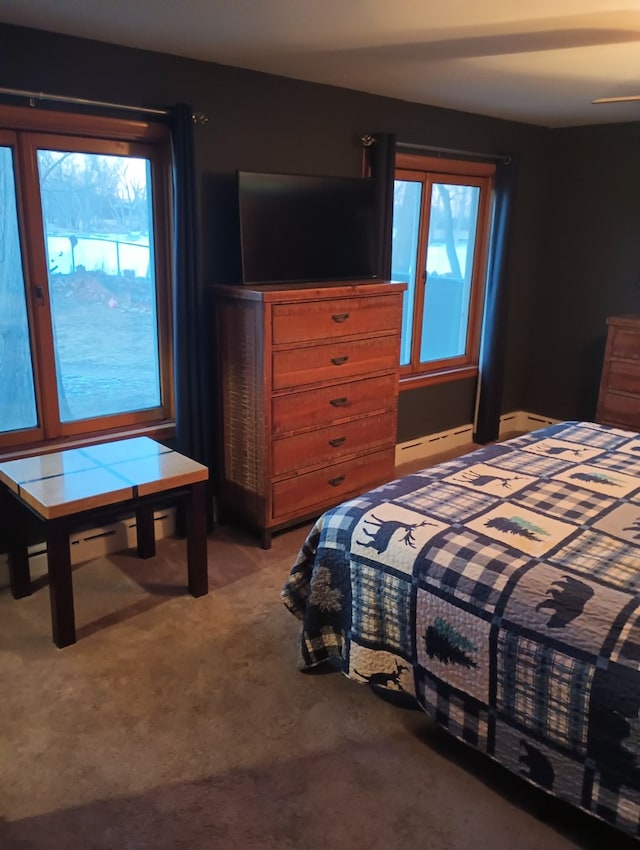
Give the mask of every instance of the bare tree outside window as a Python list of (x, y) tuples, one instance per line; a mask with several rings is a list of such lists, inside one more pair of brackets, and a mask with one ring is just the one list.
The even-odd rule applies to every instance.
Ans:
[(160, 394), (156, 325), (155, 287), (150, 240), (151, 202), (149, 186), (149, 163), (143, 159), (38, 149), (40, 187), (48, 260), (48, 269), (60, 417), (63, 422), (158, 406)]
[(0, 106), (0, 450), (16, 451), (72, 439), (92, 439), (94, 435), (152, 428), (172, 431), (174, 410), (171, 324), (171, 150), (167, 124)]

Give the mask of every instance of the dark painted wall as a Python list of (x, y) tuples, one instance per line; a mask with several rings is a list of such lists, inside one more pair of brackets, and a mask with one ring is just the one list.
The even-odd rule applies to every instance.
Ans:
[(530, 338), (525, 401), (526, 409), (561, 419), (572, 418), (592, 419), (595, 415), (606, 333), (606, 316), (622, 313), (640, 313), (640, 125), (636, 123), (558, 130), (553, 131), (553, 154), (549, 163), (549, 200), (545, 214), (546, 223), (540, 250), (542, 260), (531, 326), (537, 330)]
[[(581, 358), (588, 360), (602, 328), (604, 316), (623, 305), (624, 277), (638, 275), (638, 243), (631, 245), (633, 229), (622, 215), (637, 216), (631, 177), (624, 161), (635, 161), (636, 186), (638, 153), (631, 148), (634, 129), (555, 131), (190, 60), (0, 25), (0, 78), (3, 86), (154, 107), (186, 102), (209, 116), (209, 123), (196, 129), (201, 196), (202, 285), (231, 278), (237, 273), (236, 259), (228, 253), (230, 181), (235, 169), (347, 175), (359, 175), (363, 158), (359, 138), (365, 133), (393, 131), (401, 141), (487, 152), (510, 152), (517, 157), (517, 187), (509, 265), (509, 310), (503, 410), (527, 409), (557, 417), (578, 415), (580, 394), (576, 386)], [(475, 404), (475, 382), (463, 381), (402, 393), (398, 441), (468, 423)], [(598, 304), (576, 310), (576, 302), (591, 299), (596, 291)], [(549, 343), (563, 354), (563, 363), (545, 352)], [(608, 162), (605, 152), (610, 140), (616, 141), (616, 153)], [(564, 215), (570, 219), (569, 236), (564, 237)], [(619, 187), (624, 197), (622, 204), (615, 196)], [(608, 237), (603, 243), (601, 230), (606, 226)], [(618, 263), (613, 282), (611, 262)], [(588, 214), (584, 201), (595, 210)]]
[[(398, 442), (405, 442), (422, 437), (428, 433), (436, 433), (460, 425), (467, 425), (473, 421), (475, 405), (476, 379), (465, 379), (464, 381), (438, 384), (430, 387), (424, 387), (400, 394), (398, 409)], [(419, 412), (428, 410), (429, 431), (425, 432), (423, 426), (424, 417)]]

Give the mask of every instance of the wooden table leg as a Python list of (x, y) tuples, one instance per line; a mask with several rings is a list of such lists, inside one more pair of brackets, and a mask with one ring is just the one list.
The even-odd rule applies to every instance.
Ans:
[(207, 487), (206, 482), (202, 481), (191, 485), (185, 499), (185, 514), (187, 541), (188, 587), (190, 592), (195, 598), (208, 593), (207, 533), (206, 502), (206, 495)]
[(7, 548), (10, 586), (13, 597), (17, 599), (31, 595), (32, 591), (28, 554), (28, 544), (25, 521), (25, 511), (21, 509), (18, 501), (2, 486), (2, 505), (4, 509), (2, 513), (6, 516)]
[(68, 523), (61, 520), (46, 520), (46, 531), (49, 585), (53, 641), (60, 649), (76, 642), (75, 622)]
[(154, 557), (156, 553), (154, 521), (154, 511), (152, 507), (142, 505), (137, 508), (135, 513), (136, 519), (137, 551), (139, 557), (144, 559)]

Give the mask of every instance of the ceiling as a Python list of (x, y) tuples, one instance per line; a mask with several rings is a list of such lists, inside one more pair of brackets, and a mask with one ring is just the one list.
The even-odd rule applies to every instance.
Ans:
[(0, 0), (0, 22), (25, 26), (344, 87), (416, 102), (552, 127), (640, 121), (640, 101), (592, 105), (593, 98), (640, 95), (640, 0), (484, 0), (483, 4), (470, 0), (247, 0), (47, 0)]

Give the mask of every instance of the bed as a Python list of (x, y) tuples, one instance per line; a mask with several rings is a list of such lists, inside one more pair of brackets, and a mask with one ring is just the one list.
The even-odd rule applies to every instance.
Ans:
[(285, 606), (302, 621), (301, 668), (331, 663), (350, 678), (381, 692), (413, 700), (439, 725), (535, 785), (638, 837), (640, 826), (640, 435), (595, 423), (573, 421), (553, 425), (395, 480), (324, 513), (309, 532), (281, 593)]

